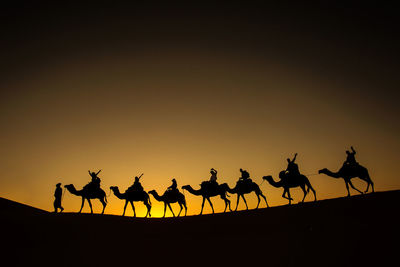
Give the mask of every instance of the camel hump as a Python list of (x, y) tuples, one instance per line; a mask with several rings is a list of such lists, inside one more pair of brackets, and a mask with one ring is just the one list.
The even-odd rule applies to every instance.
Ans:
[(342, 173), (343, 171), (349, 173), (356, 175), (361, 171), (365, 171), (363, 170), (367, 169), (359, 164), (359, 163), (355, 162), (357, 163), (345, 164), (343, 165), (341, 169)]
[(204, 181), (200, 184), (201, 188), (201, 189), (209, 191), (217, 191), (219, 186), (219, 184), (215, 181)]

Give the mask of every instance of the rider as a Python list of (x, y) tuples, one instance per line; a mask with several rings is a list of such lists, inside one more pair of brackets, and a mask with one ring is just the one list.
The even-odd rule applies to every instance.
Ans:
[(140, 178), (143, 176), (143, 172), (139, 177), (137, 176), (135, 176), (135, 179), (133, 185), (127, 190), (142, 191), (143, 191), (143, 188), (140, 182)]
[(172, 185), (167, 188), (167, 192), (179, 192), (178, 188), (177, 187), (177, 183), (175, 178), (173, 178), (172, 181)]
[(352, 146), (351, 147), (352, 152), (351, 150), (351, 152), (347, 150), (346, 151), (347, 156), (346, 160), (343, 165), (345, 166), (346, 165), (350, 166), (353, 165), (353, 166), (359, 163), (355, 160), (355, 156), (356, 152)]
[(288, 165), (286, 171), (290, 176), (296, 175), (300, 175), (299, 168), (297, 164), (295, 162), (297, 155), (297, 153), (295, 153), (295, 155), (293, 159), (291, 161), (290, 158), (287, 158)]
[(211, 175), (210, 179), (209, 181), (213, 183), (217, 183), (217, 170), (216, 170), (213, 168), (212, 167), (210, 171)]
[(249, 173), (245, 170), (244, 171), (241, 167), (240, 169), (241, 175), (241, 177), (240, 177), (238, 182), (245, 182), (251, 180), (250, 177)]
[(92, 178), (88, 185), (94, 189), (99, 188), (100, 188), (100, 183), (101, 181), (99, 177), (98, 178), (98, 174), (102, 171), (100, 169), (97, 173), (93, 172), (90, 172), (92, 171), (88, 170), (89, 174), (91, 177)]

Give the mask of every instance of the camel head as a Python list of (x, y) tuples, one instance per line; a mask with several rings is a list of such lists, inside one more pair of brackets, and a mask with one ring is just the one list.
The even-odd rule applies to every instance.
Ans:
[(148, 194), (155, 194), (157, 192), (155, 190), (152, 190), (148, 191)]
[(119, 191), (119, 190), (118, 186), (110, 186), (110, 190), (114, 191), (112, 192), (118, 191)]
[(262, 176), (264, 177), (261, 179), (269, 181), (273, 180), (273, 177), (270, 175), (266, 176)]
[(328, 172), (327, 171), (327, 168), (325, 168), (318, 171), (319, 174), (324, 173)]
[(64, 187), (68, 189), (69, 188), (73, 188), (74, 187), (73, 184), (67, 184), (69, 185), (64, 185)]
[(181, 187), (182, 189), (187, 190), (190, 188), (190, 185), (185, 185)]

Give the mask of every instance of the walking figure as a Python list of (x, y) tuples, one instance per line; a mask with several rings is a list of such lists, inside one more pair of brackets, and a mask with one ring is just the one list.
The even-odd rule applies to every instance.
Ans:
[(61, 205), (62, 196), (62, 192), (61, 183), (57, 183), (56, 188), (54, 195), (55, 199), (53, 204), (54, 206), (54, 213), (57, 213), (58, 211), (59, 208), (60, 210), (60, 214), (64, 209)]

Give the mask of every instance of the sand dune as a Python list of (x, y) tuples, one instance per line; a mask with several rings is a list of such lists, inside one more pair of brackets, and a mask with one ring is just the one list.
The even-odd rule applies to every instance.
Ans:
[(8, 200), (0, 198), (2, 233), (2, 253), (7, 261), (13, 262), (17, 266), (28, 265), (55, 266), (112, 266), (136, 264), (182, 266), (220, 265), (309, 266), (354, 266), (384, 264), (397, 258), (399, 237), (399, 205), (400, 191), (388, 191), (359, 196), (318, 201), (301, 204), (230, 213), (176, 218), (136, 218), (108, 215), (72, 214), (74, 213), (54, 214)]

